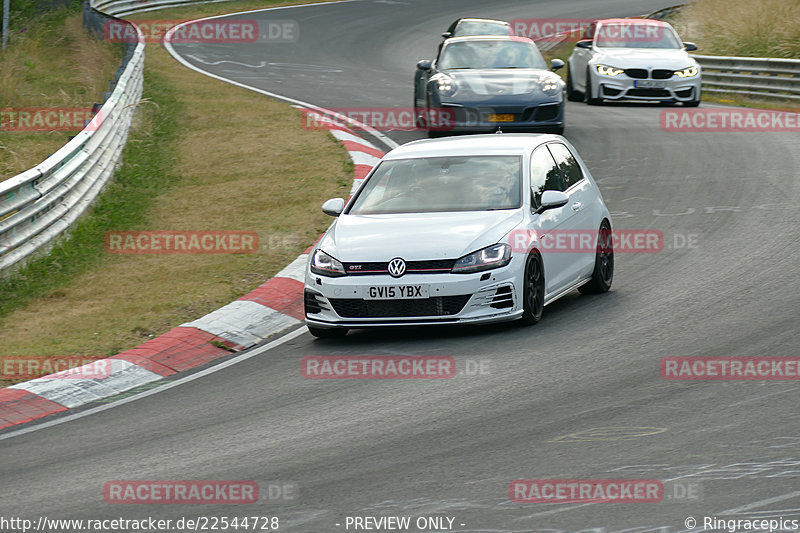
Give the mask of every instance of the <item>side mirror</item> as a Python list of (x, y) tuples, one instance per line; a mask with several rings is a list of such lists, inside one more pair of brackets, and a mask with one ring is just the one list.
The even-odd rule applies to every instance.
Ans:
[(560, 59), (556, 58), (551, 61), (551, 70), (555, 72), (556, 71), (564, 67), (565, 65), (564, 61)]
[(687, 51), (696, 51), (698, 48), (696, 44), (692, 42), (683, 42), (684, 48)]
[(548, 210), (561, 207), (567, 204), (569, 197), (564, 192), (549, 190), (548, 191), (544, 191), (541, 197), (541, 205), (535, 212), (536, 214), (540, 214)]
[(432, 61), (430, 60), (421, 60), (417, 62), (417, 69), (422, 70), (430, 70), (432, 66)]
[(450, 31), (442, 33), (442, 37), (445, 39), (452, 37), (452, 32), (448, 32)]
[(586, 49), (591, 49), (592, 45), (592, 40), (590, 39), (583, 39), (585, 40), (580, 40), (576, 43), (576, 47)]
[(345, 202), (343, 198), (334, 198), (328, 200), (322, 204), (321, 208), (324, 213), (330, 216), (337, 217), (341, 214), (345, 206)]

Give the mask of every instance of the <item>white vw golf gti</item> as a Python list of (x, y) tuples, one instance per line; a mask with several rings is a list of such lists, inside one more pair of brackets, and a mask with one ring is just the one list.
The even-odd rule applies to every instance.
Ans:
[[(305, 279), (305, 316), (310, 332), (317, 337), (343, 336), (350, 328), (403, 325), (458, 324), (514, 320), (533, 325), (540, 320), (544, 306), (576, 288), (584, 292), (607, 292), (613, 279), (614, 257), (610, 239), (611, 220), (596, 183), (573, 147), (562, 136), (543, 134), (490, 134), (410, 142), (386, 154), (347, 203), (341, 198), (329, 200), (322, 206), (324, 212), (337, 218), (310, 253)], [(550, 234), (571, 232), (594, 235), (588, 246), (544, 247)]]
[(666, 22), (647, 19), (607, 19), (593, 22), (585, 31), (582, 40), (578, 41), (568, 61), (567, 76), (567, 96), (570, 101), (584, 100), (590, 104), (597, 104), (604, 100), (621, 101), (641, 100), (667, 102), (681, 102), (685, 106), (693, 107), (699, 105), (701, 97), (701, 70), (699, 64), (686, 52), (698, 49), (694, 43), (682, 42), (673, 28)]

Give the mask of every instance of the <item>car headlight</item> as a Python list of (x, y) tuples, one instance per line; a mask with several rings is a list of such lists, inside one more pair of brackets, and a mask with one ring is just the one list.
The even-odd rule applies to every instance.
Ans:
[(329, 277), (338, 277), (345, 276), (346, 274), (342, 263), (323, 251), (318, 249), (314, 253), (312, 259), (310, 268), (313, 273)]
[(549, 78), (541, 82), (541, 91), (548, 95), (554, 95), (561, 91), (560, 85), (557, 79), (553, 78)]
[(441, 76), (436, 81), (437, 85), (437, 89), (440, 95), (448, 97), (454, 95), (457, 90), (457, 87), (454, 80), (448, 77)]
[(613, 77), (618, 75), (624, 72), (625, 70), (605, 65), (601, 65), (596, 65), (596, 69), (599, 74)]
[(452, 269), (451, 273), (471, 273), (484, 271), (502, 267), (507, 265), (511, 259), (511, 245), (503, 243), (498, 243), (462, 257), (458, 259)]
[(698, 74), (699, 70), (697, 66), (693, 66), (682, 69), (674, 71), (674, 74), (681, 78), (692, 77)]

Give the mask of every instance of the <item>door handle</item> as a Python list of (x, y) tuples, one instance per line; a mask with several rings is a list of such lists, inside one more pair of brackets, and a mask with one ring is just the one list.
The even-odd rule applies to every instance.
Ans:
[(575, 211), (579, 211), (582, 207), (582, 203), (580, 202), (574, 202), (571, 206), (572, 210)]

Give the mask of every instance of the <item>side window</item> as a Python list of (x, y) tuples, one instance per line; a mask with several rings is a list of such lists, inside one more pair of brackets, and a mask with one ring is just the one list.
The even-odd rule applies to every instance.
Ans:
[(566, 189), (579, 182), (583, 179), (581, 167), (573, 155), (566, 146), (560, 143), (551, 143), (548, 146), (555, 160), (563, 175)]
[(534, 210), (541, 206), (540, 202), (542, 193), (546, 190), (564, 191), (566, 188), (564, 185), (561, 173), (557, 165), (546, 146), (541, 146), (534, 151), (531, 157), (531, 204)]

